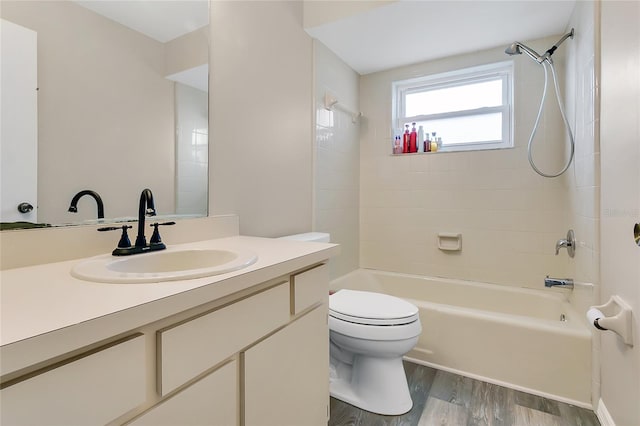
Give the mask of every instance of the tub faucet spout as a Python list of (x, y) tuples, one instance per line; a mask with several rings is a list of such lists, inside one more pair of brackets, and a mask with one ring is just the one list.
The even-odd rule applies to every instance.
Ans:
[(573, 289), (574, 285), (573, 279), (569, 278), (551, 278), (547, 275), (545, 279), (545, 287), (549, 288), (554, 287)]

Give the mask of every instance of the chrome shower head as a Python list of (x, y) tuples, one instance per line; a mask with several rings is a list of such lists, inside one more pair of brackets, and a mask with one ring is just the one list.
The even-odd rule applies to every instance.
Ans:
[(520, 54), (522, 53), (519, 47), (517, 42), (515, 42), (513, 43), (505, 49), (505, 53), (511, 56), (513, 55)]
[(535, 61), (541, 63), (543, 60), (539, 54), (534, 50), (521, 43), (516, 41), (509, 46), (505, 49), (505, 53), (509, 55), (513, 55), (525, 53)]

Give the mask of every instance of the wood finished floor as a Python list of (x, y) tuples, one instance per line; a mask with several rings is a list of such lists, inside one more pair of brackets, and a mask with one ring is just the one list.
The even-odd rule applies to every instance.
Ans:
[(433, 426), (437, 425), (466, 426), (494, 425), (499, 426), (600, 426), (599, 421), (592, 411), (556, 401), (423, 366), (405, 362), (405, 369), (414, 405), (411, 411), (401, 416), (389, 416), (377, 415), (357, 408), (331, 397), (331, 416), (328, 426)]

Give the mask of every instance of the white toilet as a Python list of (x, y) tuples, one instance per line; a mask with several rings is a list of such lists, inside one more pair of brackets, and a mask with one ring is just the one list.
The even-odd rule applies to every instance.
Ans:
[[(330, 366), (330, 393), (333, 397), (370, 412), (386, 415), (399, 415), (408, 412), (413, 406), (401, 358), (415, 346), (422, 330), (417, 307), (410, 303), (399, 298), (379, 293), (349, 290), (344, 289), (329, 296)], [(304, 241), (329, 242), (329, 234), (319, 233), (309, 233), (287, 236), (281, 238)]]
[(412, 304), (396, 297), (377, 293), (348, 290), (340, 290), (329, 297), (330, 360), (331, 364), (330, 393), (333, 397), (368, 411), (385, 415), (399, 415), (407, 412), (413, 407), (402, 362), (402, 357), (415, 346), (422, 329), (418, 314), (418, 308)]

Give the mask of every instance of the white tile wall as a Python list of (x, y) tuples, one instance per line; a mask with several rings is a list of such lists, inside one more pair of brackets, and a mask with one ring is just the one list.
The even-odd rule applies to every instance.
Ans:
[(315, 99), (316, 123), (315, 147), (314, 218), (314, 231), (330, 232), (332, 242), (341, 244), (341, 254), (330, 262), (331, 277), (338, 277), (358, 268), (359, 256), (359, 169), (359, 123), (353, 123), (350, 115), (339, 110), (327, 111), (324, 107), (324, 96), (327, 91), (338, 100), (340, 104), (354, 111), (359, 108), (358, 93), (358, 75), (320, 42), (314, 40)]
[[(596, 15), (595, 2), (589, 1), (577, 2), (566, 30), (575, 28), (574, 39), (568, 39), (563, 46), (566, 51), (565, 95), (567, 116), (574, 131), (575, 143), (575, 158), (573, 164), (563, 178), (569, 203), (569, 225), (574, 229), (578, 245), (575, 257), (569, 261), (569, 275), (577, 282), (571, 294), (571, 301), (578, 312), (583, 313), (592, 305), (596, 304), (600, 288), (599, 252), (600, 198), (600, 177), (599, 118), (597, 112), (596, 43)], [(600, 397), (600, 335), (591, 327), (593, 337), (592, 354), (592, 401), (597, 402)]]
[(175, 83), (176, 117), (176, 206), (175, 210), (177, 214), (197, 214), (206, 215), (208, 206), (208, 145), (194, 144), (193, 132), (203, 133), (205, 140), (208, 133), (208, 93), (180, 83)]
[(599, 118), (596, 114), (597, 81), (596, 77), (595, 22), (595, 3), (590, 1), (577, 2), (567, 29), (575, 28), (574, 40), (569, 39), (563, 46), (567, 51), (565, 81), (568, 118), (574, 130), (575, 138), (575, 160), (564, 178), (569, 202), (569, 221), (576, 234), (578, 245), (575, 258), (570, 261), (569, 273), (577, 282), (590, 284), (594, 287), (575, 287), (572, 300), (578, 311), (583, 312), (594, 302), (599, 290), (599, 266), (600, 172), (599, 138), (596, 129), (599, 125)]
[[(545, 275), (566, 276), (568, 269), (568, 256), (554, 256), (555, 241), (566, 234), (568, 227), (568, 203), (565, 186), (561, 180), (549, 180), (538, 176), (531, 170), (526, 158), (526, 145), (536, 115), (543, 82), (543, 73), (540, 67), (525, 57), (515, 57), (515, 145), (514, 149), (470, 152), (440, 153), (390, 156), (390, 147), (393, 139), (391, 120), (391, 81), (427, 73), (434, 73), (505, 60), (504, 47), (362, 76), (360, 81), (361, 107), (366, 118), (361, 129), (361, 182), (360, 199), (361, 267), (474, 280), (510, 285), (541, 288)], [(538, 132), (538, 143), (545, 148), (536, 152), (536, 159), (545, 170), (561, 166), (563, 156), (561, 119), (557, 112), (546, 112)], [(461, 253), (446, 253), (437, 248), (437, 232), (460, 232), (463, 236), (463, 248)], [(557, 40), (556, 36), (528, 43), (534, 48), (544, 50)], [(563, 60), (557, 60), (559, 73), (563, 73)]]

